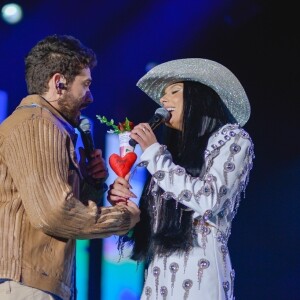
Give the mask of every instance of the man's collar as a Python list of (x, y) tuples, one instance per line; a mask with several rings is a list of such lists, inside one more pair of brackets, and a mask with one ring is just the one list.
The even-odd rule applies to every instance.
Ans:
[(36, 94), (32, 95), (30, 95), (22, 99), (22, 100), (17, 109), (26, 106), (30, 106), (35, 104), (38, 106), (43, 108), (47, 110), (57, 118), (63, 125), (69, 133), (73, 136), (75, 133), (75, 129), (63, 115), (55, 108), (45, 99), (41, 96)]

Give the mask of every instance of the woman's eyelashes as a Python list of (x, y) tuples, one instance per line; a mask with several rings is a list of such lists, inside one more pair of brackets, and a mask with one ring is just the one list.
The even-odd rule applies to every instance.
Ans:
[(179, 88), (181, 89), (176, 89), (171, 92), (172, 94), (176, 94), (176, 93), (181, 91), (183, 89)]

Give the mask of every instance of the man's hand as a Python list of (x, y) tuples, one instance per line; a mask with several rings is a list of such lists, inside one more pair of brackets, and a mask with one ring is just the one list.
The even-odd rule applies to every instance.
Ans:
[(130, 228), (128, 229), (132, 229), (140, 220), (140, 211), (138, 207), (133, 201), (129, 200), (127, 200), (126, 205), (127, 208), (131, 214), (130, 223)]
[(80, 169), (84, 177), (89, 177), (95, 180), (96, 181), (100, 179), (106, 179), (108, 176), (108, 171), (106, 166), (105, 161), (102, 156), (102, 152), (100, 149), (96, 149), (90, 153), (91, 159), (88, 163), (84, 148), (79, 148), (80, 155), (80, 159), (79, 166), (80, 164)]

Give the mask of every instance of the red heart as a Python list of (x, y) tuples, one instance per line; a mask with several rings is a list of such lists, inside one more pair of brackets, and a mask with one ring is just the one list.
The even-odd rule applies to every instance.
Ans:
[(124, 178), (129, 172), (130, 170), (137, 158), (137, 156), (135, 152), (129, 152), (123, 157), (122, 157), (117, 154), (112, 154), (109, 158), (109, 163), (114, 172), (119, 176)]

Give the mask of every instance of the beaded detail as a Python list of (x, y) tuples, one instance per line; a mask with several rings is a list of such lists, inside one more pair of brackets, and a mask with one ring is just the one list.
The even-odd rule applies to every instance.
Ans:
[(173, 290), (176, 278), (176, 273), (178, 272), (179, 268), (179, 267), (178, 263), (174, 262), (170, 264), (169, 269), (172, 275), (171, 278), (171, 295), (173, 295)]
[(163, 298), (163, 300), (166, 300), (167, 299), (168, 291), (168, 290), (166, 286), (162, 286), (160, 289), (160, 293)]
[(203, 259), (203, 258), (198, 261), (198, 288), (200, 291), (200, 286), (203, 275), (204, 270), (208, 268), (209, 268), (210, 264), (210, 263), (207, 259)]
[(145, 290), (146, 299), (149, 300), (152, 294), (152, 290), (151, 287), (147, 286), (146, 285)]
[(189, 291), (192, 287), (193, 285), (193, 281), (189, 279), (185, 280), (184, 279), (182, 286), (185, 291), (184, 298), (184, 300), (187, 300), (189, 295)]
[(156, 294), (156, 299), (158, 296), (158, 288), (159, 284), (160, 268), (156, 266), (152, 269), (154, 270), (152, 271), (155, 278), (155, 282)]

